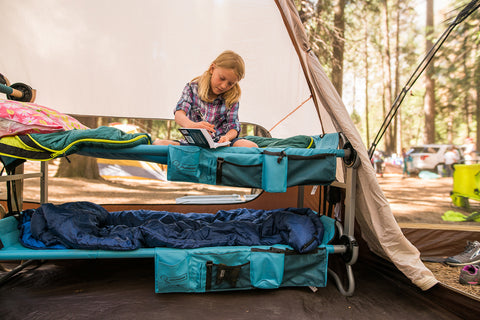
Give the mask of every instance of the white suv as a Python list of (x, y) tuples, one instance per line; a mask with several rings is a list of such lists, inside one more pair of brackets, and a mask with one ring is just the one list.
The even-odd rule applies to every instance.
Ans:
[(426, 170), (433, 171), (437, 173), (441, 174), (440, 169), (444, 167), (444, 155), (450, 147), (454, 146), (458, 152), (460, 161), (459, 162), (463, 161), (463, 154), (461, 148), (453, 145), (443, 144), (431, 144), (425, 145), (412, 147), (409, 153), (412, 159), (412, 164), (409, 169), (411, 172), (418, 173), (419, 171)]

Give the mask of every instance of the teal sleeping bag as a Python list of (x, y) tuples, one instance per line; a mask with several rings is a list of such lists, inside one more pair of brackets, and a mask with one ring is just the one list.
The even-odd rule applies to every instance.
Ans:
[(151, 144), (151, 138), (149, 134), (143, 133), (126, 133), (116, 128), (103, 126), (95, 129), (77, 130), (63, 131), (45, 134), (32, 134), (2, 137), (0, 140), (0, 155), (15, 158), (31, 160), (50, 160), (62, 156), (67, 156), (76, 152), (82, 148), (89, 147), (97, 147), (105, 149), (113, 149), (133, 147), (142, 144)]

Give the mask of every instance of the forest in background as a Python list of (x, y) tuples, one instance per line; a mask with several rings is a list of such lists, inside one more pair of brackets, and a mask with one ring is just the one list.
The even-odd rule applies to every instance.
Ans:
[[(294, 0), (309, 37), (311, 46), (342, 98), (367, 147), (371, 145), (393, 103), (430, 48), (469, 1), (459, 0), (441, 1), (435, 0), (337, 0), (333, 1), (319, 0)], [(401, 148), (426, 143), (444, 143), (463, 144), (466, 137), (473, 137), (479, 150), (480, 91), (480, 74), (479, 31), (480, 14), (477, 10), (454, 29), (438, 51), (429, 66), (410, 90), (377, 148), (389, 154), (400, 152)], [(446, 5), (440, 12), (434, 7), (441, 4)]]

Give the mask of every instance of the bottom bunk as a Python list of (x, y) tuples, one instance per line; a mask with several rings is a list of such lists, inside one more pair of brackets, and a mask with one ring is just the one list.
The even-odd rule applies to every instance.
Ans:
[[(271, 289), (290, 286), (325, 287), (327, 282), (328, 264), (328, 255), (338, 253), (350, 257), (350, 265), (356, 261), (355, 243), (346, 243), (341, 230), (335, 220), (305, 208), (297, 209), (260, 210), (244, 209), (220, 211), (215, 214), (203, 213), (191, 213), (187, 214), (158, 211), (135, 210), (109, 213), (96, 204), (83, 202), (59, 205), (45, 204), (34, 210), (30, 209), (23, 211), (21, 215), (16, 217), (11, 216), (0, 220), (0, 260), (104, 259), (119, 258), (153, 258), (155, 262), (155, 289), (156, 293), (171, 292), (199, 292), (254, 289)], [(349, 295), (353, 292), (353, 282), (347, 291), (341, 289), (342, 293)], [(339, 279), (333, 274), (338, 286)]]

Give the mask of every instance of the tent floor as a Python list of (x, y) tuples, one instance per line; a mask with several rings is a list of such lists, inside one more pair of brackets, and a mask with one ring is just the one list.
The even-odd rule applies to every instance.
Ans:
[[(36, 268), (29, 266), (0, 286), (0, 318), (5, 319), (142, 319), (146, 318), (179, 319), (326, 319), (371, 319), (379, 317), (383, 319), (457, 319), (458, 317), (428, 301), (422, 292), (415, 287), (391, 279), (376, 271), (370, 269), (367, 264), (358, 262), (354, 266), (356, 289), (352, 297), (342, 297), (331, 278), (326, 288), (321, 288), (315, 293), (308, 288), (283, 288), (275, 290), (257, 290), (191, 294), (154, 294), (154, 270), (153, 259), (136, 259), (106, 260), (67, 260), (47, 261)], [(16, 266), (10, 262), (1, 264), (12, 267)]]

